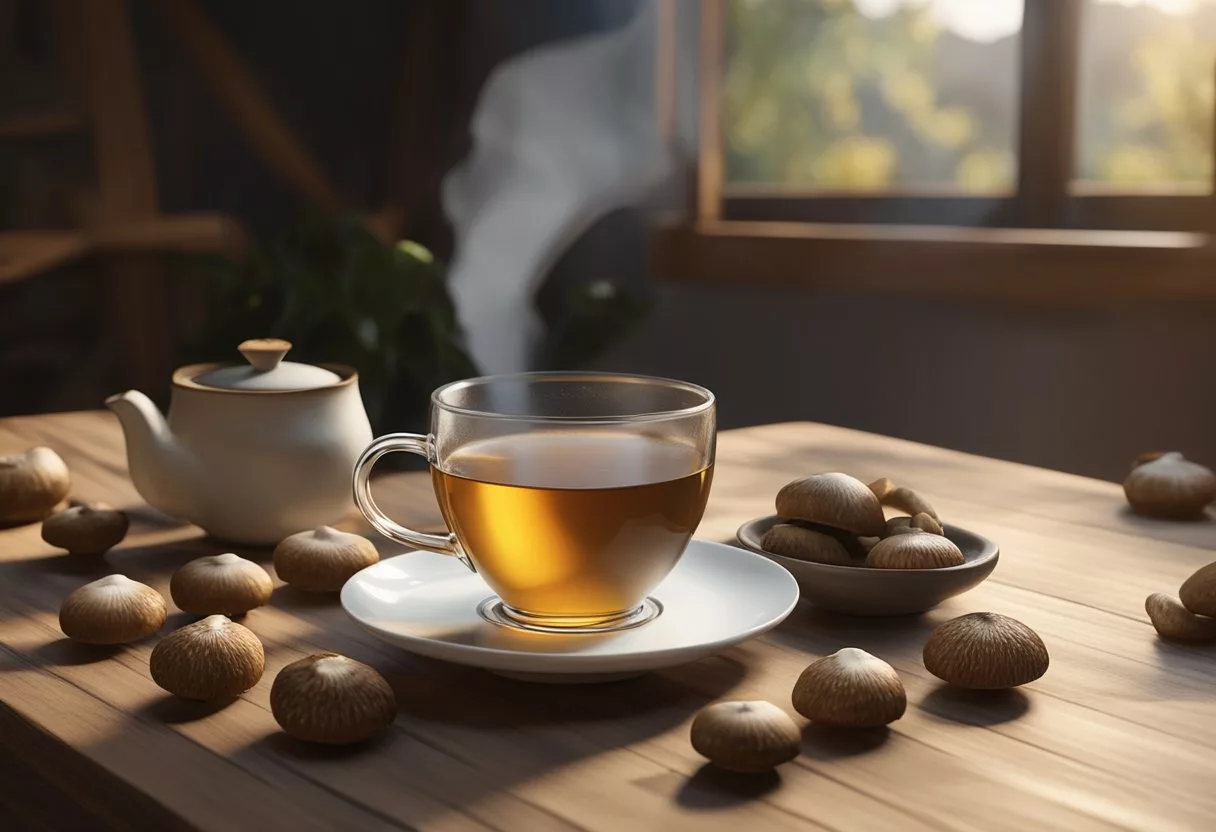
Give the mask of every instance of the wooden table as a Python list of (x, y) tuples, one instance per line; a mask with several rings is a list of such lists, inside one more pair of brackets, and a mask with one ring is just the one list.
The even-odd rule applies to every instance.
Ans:
[[(999, 568), (985, 585), (919, 618), (872, 621), (829, 615), (802, 604), (778, 630), (715, 657), (627, 682), (581, 687), (539, 686), (407, 655), (357, 631), (336, 603), (278, 587), (269, 606), (250, 612), (246, 622), (266, 644), (267, 672), (257, 687), (224, 708), (176, 701), (152, 684), (146, 668), (152, 641), (114, 650), (82, 647), (63, 639), (55, 621), (59, 600), (77, 586), (115, 569), (166, 592), (171, 571), (191, 558), (218, 550), (193, 527), (180, 525), (144, 507), (127, 479), (121, 435), (108, 413), (80, 413), (0, 420), (0, 452), (46, 443), (60, 452), (73, 470), (73, 497), (106, 500), (131, 512), (132, 533), (102, 561), (73, 559), (42, 544), (37, 525), (0, 531), (0, 829), (193, 828), (212, 830), (567, 829), (1084, 830), (1095, 829), (1216, 829), (1216, 649), (1160, 642), (1146, 620), (1142, 600), (1153, 590), (1175, 591), (1182, 579), (1210, 559), (1216, 524), (1154, 522), (1129, 515), (1116, 485), (820, 425), (776, 425), (726, 432), (720, 437), (718, 471), (701, 536), (728, 541), (739, 522), (768, 512), (777, 487), (798, 474), (841, 469), (867, 480), (886, 474), (923, 491), (947, 520), (992, 536), (1004, 549)], [(792, 682), (811, 659), (851, 644), (890, 660), (908, 686), (909, 710), (888, 732), (843, 733), (806, 729), (803, 755), (770, 779), (722, 776), (704, 766), (687, 741), (690, 718), (704, 704), (722, 698), (766, 698), (787, 709)], [(386, 738), (348, 751), (309, 747), (281, 735), (268, 709), (268, 693), (276, 671), (288, 662), (320, 649), (340, 651), (376, 666), (400, 698), (400, 716)], [(919, 652), (929, 629), (952, 616), (983, 609), (1013, 615), (1039, 631), (1052, 653), (1048, 675), (1018, 691), (977, 696), (943, 687), (923, 669)], [(427, 484), (416, 475), (392, 475), (377, 487), (391, 513), (426, 527), (439, 523)], [(174, 612), (165, 630), (188, 620)]]

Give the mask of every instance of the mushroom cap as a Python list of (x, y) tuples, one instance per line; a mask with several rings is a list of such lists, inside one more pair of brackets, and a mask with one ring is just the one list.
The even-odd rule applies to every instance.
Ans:
[(766, 700), (717, 702), (701, 709), (692, 722), (690, 734), (693, 749), (716, 765), (727, 770), (746, 773), (763, 773), (795, 758), (801, 750), (801, 735), (799, 729), (784, 711)]
[(888, 724), (902, 717), (906, 709), (906, 691), (893, 666), (867, 652), (856, 648), (845, 648), (812, 663), (802, 672), (793, 689), (792, 703), (796, 711), (812, 721), (828, 725), (860, 727), (874, 727)]
[(176, 605), (184, 612), (201, 615), (221, 614), (238, 615), (265, 604), (269, 599), (273, 590), (273, 583), (264, 569), (258, 564), (232, 553), (196, 558), (182, 566), (173, 574), (170, 583), (170, 593)]
[(881, 505), (872, 491), (859, 480), (844, 473), (832, 472), (818, 474), (792, 481), (783, 487), (776, 496), (776, 512), (784, 520), (799, 520), (828, 526), (865, 536), (881, 536), (886, 528)]
[(276, 572), (283, 581), (295, 588), (308, 592), (337, 592), (354, 574), (379, 560), (379, 554), (373, 543), (361, 535), (340, 531), (328, 526), (321, 526), (314, 530), (297, 533), (282, 540), (275, 549), (273, 557)]
[(888, 506), (903, 511), (912, 516), (922, 513), (927, 514), (935, 520), (939, 519), (937, 512), (928, 502), (916, 492), (909, 488), (896, 485), (890, 478), (883, 477), (868, 484), (868, 488), (874, 493), (882, 505)]
[(114, 574), (81, 586), (69, 594), (62, 603), (59, 615), (60, 628), (66, 636), (76, 641), (89, 644), (108, 645), (124, 644), (138, 640), (157, 632), (166, 621), (167, 611), (164, 599), (155, 589), (120, 574)]
[(1158, 459), (1169, 452), (1159, 451), (1150, 451), (1139, 454), (1133, 461), (1131, 468), (1132, 471), (1137, 467), (1146, 463)]
[(211, 615), (199, 621), (184, 626), (165, 637), (153, 649), (149, 662), (152, 679), (160, 687), (181, 698), (206, 701), (234, 697), (254, 686), (261, 678), (264, 668), (264, 648), (253, 632), (221, 615)]
[(864, 558), (883, 538), (870, 536), (860, 536), (857, 538), (862, 557), (862, 563), (859, 565), (864, 565)]
[(846, 566), (855, 564), (846, 547), (836, 538), (831, 535), (793, 524), (782, 524), (773, 525), (763, 536), (761, 543), (764, 550), (778, 555), (817, 563)]
[(957, 545), (946, 537), (926, 532), (916, 528), (910, 528), (904, 533), (896, 534), (879, 541), (868, 554), (865, 563), (868, 567), (891, 569), (934, 569), (963, 565), (965, 557)]
[(125, 514), (102, 502), (93, 502), (70, 507), (52, 514), (43, 521), (41, 532), (42, 539), (50, 545), (67, 550), (70, 554), (101, 554), (113, 547), (125, 537), (129, 526), (129, 520)]
[(1123, 486), (1128, 502), (1137, 513), (1164, 518), (1188, 518), (1200, 515), (1206, 506), (1216, 498), (1216, 475), (1210, 469), (1185, 459), (1179, 452), (1168, 452), (1136, 465), (1124, 480)]
[(896, 489), (896, 485), (893, 480), (887, 477), (883, 477), (869, 483), (867, 486), (881, 502)]
[(1183, 606), (1191, 612), (1203, 616), (1216, 617), (1216, 562), (1203, 566), (1189, 577), (1182, 585), (1179, 590), (1179, 599)]
[(395, 719), (397, 708), (394, 693), (384, 678), (370, 666), (336, 653), (321, 653), (306, 657), (284, 667), (275, 678), (270, 695), (271, 710), (282, 729), (296, 739), (327, 744), (344, 744), (362, 741), (384, 730)]
[(1153, 593), (1146, 598), (1145, 608), (1154, 627), (1161, 636), (1172, 639), (1200, 641), (1216, 641), (1216, 619), (1195, 614), (1182, 605), (1178, 599), (1162, 593)]
[(944, 535), (944, 528), (940, 522), (933, 516), (924, 512), (915, 515), (911, 518), (910, 527), (924, 531), (931, 534), (940, 535)]
[(1013, 618), (991, 612), (980, 612), (961, 616), (939, 625), (928, 638), (923, 651), (924, 666), (929, 672), (950, 684), (969, 689), (1003, 689), (1025, 684), (1041, 677), (1048, 670), (1049, 654), (1042, 640), (1034, 630)]
[(911, 523), (913, 518), (909, 516), (897, 516), (886, 519), (884, 538), (906, 533), (913, 530)]
[(0, 523), (23, 523), (41, 520), (49, 515), (70, 491), (70, 476), (67, 466), (59, 455), (49, 447), (39, 446), (18, 454), (0, 456)]

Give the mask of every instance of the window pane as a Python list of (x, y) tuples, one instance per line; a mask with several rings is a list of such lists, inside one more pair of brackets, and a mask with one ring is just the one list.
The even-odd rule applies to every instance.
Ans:
[(722, 95), (723, 143), (727, 184), (783, 185), (793, 189), (874, 192), (928, 189), (989, 193), (1012, 190), (1016, 176), (1018, 46), (1023, 0), (728, 0)]
[(1207, 190), (1212, 170), (1213, 63), (1216, 58), (1216, 3), (1211, 0), (1088, 0), (1083, 21), (1078, 109), (1078, 178), (1104, 184), (1118, 190), (1201, 187)]

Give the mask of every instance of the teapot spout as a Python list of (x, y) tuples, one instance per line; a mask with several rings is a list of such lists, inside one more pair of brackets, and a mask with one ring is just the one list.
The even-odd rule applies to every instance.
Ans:
[(190, 515), (187, 489), (188, 465), (187, 455), (175, 439), (166, 420), (154, 403), (143, 393), (132, 390), (108, 398), (104, 404), (117, 415), (125, 436), (130, 476), (137, 490), (147, 503), (166, 514), (181, 518)]

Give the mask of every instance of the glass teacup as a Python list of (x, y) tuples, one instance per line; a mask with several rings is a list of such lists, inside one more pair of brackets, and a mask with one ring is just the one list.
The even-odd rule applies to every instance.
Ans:
[[(501, 600), (482, 605), (482, 615), (497, 623), (544, 631), (598, 632), (636, 626), (658, 615), (661, 607), (647, 596), (675, 566), (702, 517), (711, 484), (716, 440), (715, 401), (711, 391), (685, 382), (631, 375), (559, 372), (492, 376), (451, 383), (431, 394), (431, 435), (393, 434), (379, 438), (363, 452), (355, 467), (354, 486), (357, 506), (379, 532), (400, 543), (457, 557), (480, 574)], [(427, 457), (437, 501), (450, 532), (445, 535), (420, 534), (395, 522), (379, 511), (370, 493), (369, 472), (381, 455), (404, 450)]]

